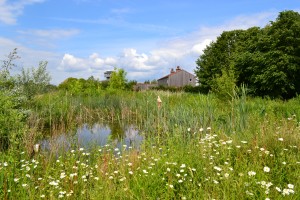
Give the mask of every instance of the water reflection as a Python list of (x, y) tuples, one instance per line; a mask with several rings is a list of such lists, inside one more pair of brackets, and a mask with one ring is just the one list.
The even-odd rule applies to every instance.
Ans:
[(143, 138), (140, 134), (139, 136), (139, 131), (132, 125), (122, 125), (119, 123), (115, 123), (103, 124), (97, 123), (92, 125), (85, 124), (79, 127), (75, 132), (71, 133), (64, 133), (49, 139), (45, 139), (40, 141), (42, 149), (46, 150), (61, 149), (68, 150), (75, 147), (83, 147), (87, 149), (99, 146), (103, 146), (107, 144), (112, 144), (116, 147), (121, 148), (124, 144), (128, 147), (139, 148)]

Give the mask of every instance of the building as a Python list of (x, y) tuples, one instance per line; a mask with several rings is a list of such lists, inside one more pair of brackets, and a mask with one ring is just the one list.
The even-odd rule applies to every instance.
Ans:
[(109, 80), (113, 71), (106, 71), (105, 73), (104, 71), (104, 77), (107, 79), (105, 80)]
[(143, 91), (153, 89), (151, 88), (156, 87), (158, 86), (157, 84), (145, 83), (138, 83), (134, 86), (134, 90), (137, 91)]
[(196, 86), (196, 77), (192, 74), (180, 68), (180, 66), (177, 66), (176, 68), (176, 72), (172, 67), (170, 74), (161, 78), (157, 80), (159, 86), (165, 86), (178, 87), (182, 87), (186, 85)]

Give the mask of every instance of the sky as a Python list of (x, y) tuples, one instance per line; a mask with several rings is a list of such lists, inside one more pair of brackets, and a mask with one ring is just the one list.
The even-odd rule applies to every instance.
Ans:
[(21, 58), (16, 61), (17, 65), (16, 72), (22, 68), (38, 67), (40, 61), (48, 61), (47, 69), (52, 77), (51, 83), (57, 85), (69, 77), (86, 78), (93, 76), (100, 80), (104, 80), (104, 72), (116, 68), (123, 68), (127, 73), (127, 79), (142, 82), (149, 80), (158, 79), (168, 74), (172, 68), (179, 66), (192, 74), (196, 68), (196, 61), (202, 53), (204, 49), (224, 31), (239, 29), (245, 29), (255, 26), (264, 27), (271, 21), (275, 21), (280, 11), (291, 10), (300, 12), (300, 0), (212, 0), (208, 1), (198, 0), (69, 0), (0, 0), (0, 60), (4, 60), (13, 49), (17, 48), (18, 54)]

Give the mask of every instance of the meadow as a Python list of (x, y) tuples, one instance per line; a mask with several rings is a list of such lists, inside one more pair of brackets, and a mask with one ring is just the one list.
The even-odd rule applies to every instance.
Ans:
[[(249, 97), (242, 92), (227, 100), (221, 100), (212, 94), (191, 94), (180, 92), (155, 91), (139, 92), (106, 91), (98, 94), (81, 96), (60, 91), (37, 96), (27, 105), (29, 111), (28, 130), (23, 139), (24, 144), (22, 151), (14, 149), (0, 153), (0, 199), (192, 199), (300, 199), (299, 189), (300, 185), (300, 97), (287, 101), (256, 98)], [(66, 150), (54, 148), (50, 151), (41, 151), (36, 154), (31, 154), (33, 145), (41, 138), (54, 136), (66, 131), (75, 129), (79, 124), (87, 123), (91, 124), (101, 121), (119, 122), (125, 124), (135, 124), (145, 139), (140, 147), (124, 146), (117, 148), (113, 143), (86, 149), (74, 143), (71, 149)], [(159, 95), (163, 104), (159, 108), (156, 99)]]

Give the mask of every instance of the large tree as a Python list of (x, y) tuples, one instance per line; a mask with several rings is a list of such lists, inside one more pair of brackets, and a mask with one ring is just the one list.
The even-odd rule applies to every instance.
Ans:
[(300, 93), (300, 79), (296, 77), (300, 72), (300, 16), (298, 12), (290, 11), (285, 11), (280, 13), (275, 22), (271, 22), (265, 27), (261, 29), (257, 27), (250, 28), (247, 30), (237, 30), (224, 32), (213, 42), (205, 49), (203, 53), (196, 62), (198, 66), (195, 71), (201, 84), (202, 90), (210, 91), (214, 87), (215, 79), (219, 79), (222, 73), (228, 73), (228, 70), (233, 70), (234, 75), (237, 86), (244, 84), (249, 88), (250, 93), (254, 95), (275, 97), (290, 98)]

